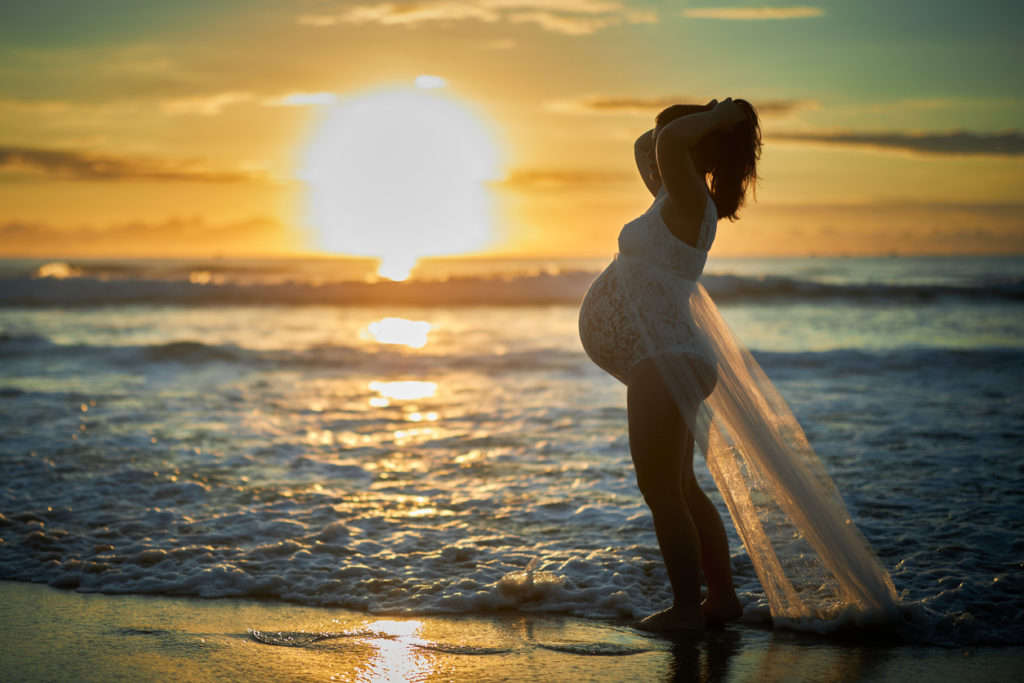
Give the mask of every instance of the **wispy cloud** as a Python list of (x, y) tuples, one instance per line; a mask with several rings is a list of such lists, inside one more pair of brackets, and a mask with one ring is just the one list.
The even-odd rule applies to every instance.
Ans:
[(615, 0), (479, 0), (482, 4), (497, 8), (527, 8), (588, 14), (598, 14), (614, 12), (623, 9), (623, 4)]
[(94, 181), (120, 181), (135, 180), (158, 181), (179, 181), (213, 183), (265, 182), (269, 179), (263, 174), (244, 171), (216, 169), (194, 160), (158, 160), (95, 154), (80, 151), (11, 146), (0, 146), (0, 172), (37, 174), (59, 178)]
[(267, 98), (263, 100), (263, 104), (267, 106), (299, 107), (304, 106), (321, 106), (335, 104), (339, 98), (335, 93), (327, 92), (298, 92), (276, 97)]
[(804, 143), (859, 147), (946, 156), (979, 155), (1011, 157), (1024, 156), (1024, 135), (1019, 131), (1009, 131), (997, 133), (975, 133), (967, 131), (954, 131), (942, 133), (864, 132), (841, 131), (837, 132), (773, 132), (770, 139)]
[(46, 114), (66, 111), (72, 107), (69, 102), (58, 100), (42, 100), (38, 101), (9, 99), (0, 99), (0, 110), (22, 113), (41, 114)]
[(724, 7), (690, 8), (683, 10), (682, 15), (688, 18), (729, 20), (773, 20), (810, 18), (824, 16), (825, 12), (822, 8), (807, 6), (763, 6), (761, 7)]
[(498, 50), (509, 50), (515, 48), (517, 45), (516, 41), (512, 39), (497, 39), (499, 40), (490, 41), (484, 44), (485, 49)]
[(385, 2), (352, 6), (333, 13), (305, 14), (298, 17), (298, 23), (309, 26), (322, 27), (344, 24), (372, 24), (413, 27), (432, 22), (477, 21), (487, 23), (505, 22), (535, 24), (548, 31), (569, 35), (588, 35), (608, 27), (626, 24), (654, 23), (659, 20), (656, 12), (629, 7), (615, 0), (449, 0), (424, 0), (408, 2)]
[[(551, 101), (546, 106), (547, 110), (570, 114), (613, 115), (634, 115), (651, 116), (663, 109), (674, 104), (683, 102), (698, 103), (705, 103), (711, 99), (680, 96), (658, 96), (648, 97), (594, 95), (575, 99)], [(798, 110), (817, 108), (818, 102), (807, 100), (766, 100), (752, 102), (760, 115), (778, 116), (788, 114)]]
[(162, 108), (168, 113), (175, 114), (196, 114), (210, 116), (220, 114), (226, 107), (251, 101), (254, 97), (250, 92), (229, 91), (205, 95), (173, 98), (164, 100), (161, 104)]
[(40, 100), (7, 98), (9, 99), (0, 99), (0, 114), (12, 114), (21, 116), (65, 118), (69, 116), (77, 117), (80, 122), (83, 117), (98, 118), (138, 115), (144, 100), (119, 97), (114, 97), (106, 100), (89, 99), (85, 100)]
[(220, 115), (229, 107), (245, 104), (256, 104), (269, 107), (296, 107), (329, 105), (337, 102), (339, 98), (337, 94), (329, 92), (295, 92), (276, 95), (261, 95), (252, 92), (238, 91), (226, 91), (217, 93), (185, 96), (152, 100), (142, 99), (136, 100), (120, 99), (104, 103), (59, 101), (55, 100), (38, 101), (7, 99), (0, 99), (0, 112), (11, 112), (19, 114), (47, 115), (52, 114), (135, 114), (142, 107), (153, 106), (166, 115), (190, 115), (213, 116)]
[(608, 26), (622, 23), (614, 16), (591, 16), (569, 15), (537, 10), (533, 11), (512, 13), (508, 16), (508, 20), (513, 23), (533, 23), (548, 31), (570, 35), (588, 35)]
[[(609, 7), (603, 11), (585, 11), (577, 10), (573, 13), (559, 12), (542, 9), (510, 13), (507, 18), (511, 23), (535, 23), (546, 30), (569, 35), (587, 35), (595, 33), (601, 29), (624, 24), (658, 23), (658, 15), (652, 11), (629, 10), (616, 3), (601, 3)], [(554, 5), (560, 3), (548, 3)]]
[(546, 108), (551, 111), (573, 114), (618, 115), (628, 114), (649, 115), (678, 102), (693, 101), (699, 100), (674, 97), (642, 97), (595, 95), (576, 99), (558, 100), (547, 103)]
[(389, 2), (354, 6), (333, 14), (310, 14), (299, 16), (298, 23), (315, 27), (332, 26), (338, 24), (362, 24), (375, 23), (387, 26), (403, 25), (411, 26), (427, 22), (473, 20), (487, 22), (494, 22), (500, 18), (500, 13), (482, 6), (463, 2), (449, 2), (439, 0), (424, 2)]
[(510, 172), (508, 176), (496, 184), (506, 188), (531, 190), (546, 189), (560, 189), (576, 186), (591, 186), (628, 181), (634, 178), (634, 174), (612, 171), (596, 171), (580, 169), (517, 169)]
[(0, 255), (58, 257), (110, 255), (188, 255), (280, 253), (284, 251), (295, 251), (301, 240), (285, 226), (271, 218), (259, 217), (223, 223), (212, 223), (200, 217), (179, 218), (173, 217), (162, 221), (122, 223), (104, 226), (86, 225), (60, 226), (43, 222), (9, 221), (0, 224)]

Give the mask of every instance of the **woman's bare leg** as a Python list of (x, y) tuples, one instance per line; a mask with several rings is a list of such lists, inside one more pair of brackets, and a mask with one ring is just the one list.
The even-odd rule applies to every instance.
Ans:
[[(684, 495), (699, 535), (701, 551), (701, 564), (708, 590), (701, 608), (707, 622), (721, 622), (739, 618), (744, 610), (736, 595), (733, 580), (728, 542), (723, 523), (717, 509), (697, 483), (691, 471), (688, 482), (684, 472)], [(693, 440), (691, 435), (688, 446), (691, 451), (690, 462), (692, 463)]]
[(636, 626), (649, 630), (704, 629), (704, 617), (700, 609), (701, 551), (698, 530), (684, 495), (684, 473), (692, 473), (692, 448), (685, 448), (687, 439), (692, 439), (675, 401), (653, 361), (649, 360), (638, 364), (629, 377), (627, 396), (630, 448), (639, 487), (652, 514), (656, 534), (675, 598), (671, 608), (642, 620)]

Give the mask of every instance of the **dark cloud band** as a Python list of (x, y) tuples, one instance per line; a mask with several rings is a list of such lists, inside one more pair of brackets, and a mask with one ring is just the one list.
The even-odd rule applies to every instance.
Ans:
[(0, 146), (0, 171), (25, 171), (51, 176), (82, 180), (103, 181), (141, 180), (221, 183), (253, 182), (266, 179), (254, 174), (235, 171), (211, 169), (190, 161), (147, 160), (135, 158), (93, 154), (77, 151), (11, 146)]
[[(631, 114), (652, 115), (672, 105), (679, 103), (707, 103), (711, 97), (700, 98), (694, 97), (670, 96), (641, 97), (596, 95), (579, 99), (554, 102), (548, 106), (552, 110), (566, 113), (606, 115), (627, 115)], [(798, 110), (815, 108), (818, 104), (814, 101), (794, 100), (764, 100), (752, 102), (761, 115), (784, 115)]]
[(998, 133), (974, 133), (966, 131), (954, 131), (946, 133), (926, 134), (911, 134), (895, 132), (873, 133), (846, 132), (818, 133), (775, 132), (770, 135), (771, 140), (781, 140), (797, 142), (894, 150), (934, 155), (984, 155), (1014, 157), (1024, 155), (1024, 136), (1018, 130)]
[(518, 169), (511, 172), (504, 180), (497, 182), (499, 186), (511, 189), (560, 189), (571, 187), (602, 185), (629, 181), (635, 178), (633, 174), (610, 171), (594, 171), (579, 169)]

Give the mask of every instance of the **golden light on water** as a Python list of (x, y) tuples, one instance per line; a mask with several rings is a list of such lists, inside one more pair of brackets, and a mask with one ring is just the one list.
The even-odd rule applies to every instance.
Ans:
[(431, 397), (435, 395), (437, 390), (437, 384), (433, 382), (419, 381), (373, 381), (368, 384), (369, 389), (379, 394), (382, 399), (407, 400), (413, 400)]
[(400, 681), (427, 680), (432, 670), (428, 659), (414, 643), (423, 626), (421, 621), (403, 621), (381, 620), (367, 624), (367, 629), (381, 636), (370, 641), (376, 649), (357, 673), (355, 680), (366, 681)]
[(308, 219), (319, 235), (319, 247), (327, 252), (380, 258), (379, 275), (396, 281), (407, 278), (418, 259), (428, 256), (460, 254), (482, 249), (491, 241), (493, 230), (491, 199), (486, 183), (498, 177), (498, 154), (492, 136), (484, 122), (470, 109), (444, 92), (444, 80), (436, 76), (419, 76), (416, 86), (395, 87), (373, 91), (342, 101), (328, 110), (306, 155), (302, 177), (308, 185)]
[(426, 345), (431, 326), (427, 321), (417, 321), (394, 317), (386, 317), (368, 324), (367, 332), (376, 341), (383, 344), (395, 344), (404, 345), (414, 348), (421, 348)]
[(81, 276), (81, 270), (63, 262), (51, 262), (41, 266), (35, 271), (35, 276), (41, 278), (65, 279)]

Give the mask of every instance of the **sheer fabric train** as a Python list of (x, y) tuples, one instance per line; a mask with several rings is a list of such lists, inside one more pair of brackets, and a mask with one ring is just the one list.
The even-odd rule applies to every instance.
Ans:
[[(676, 320), (693, 320), (714, 357), (718, 380), (710, 395), (704, 399), (691, 430), (722, 495), (768, 599), (774, 622), (795, 628), (827, 631), (845, 625), (863, 625), (891, 620), (898, 613), (894, 583), (853, 521), (835, 486), (784, 399), (748, 351), (733, 334), (702, 285), (662, 271), (656, 277), (668, 278), (664, 287), (677, 293), (672, 304), (679, 307)], [(653, 352), (660, 337), (657, 326), (669, 323), (663, 311), (651, 312), (630, 273), (629, 259), (619, 255), (615, 262), (620, 286), (630, 299), (635, 321)], [(671, 354), (652, 355), (679, 405), (692, 405), (703, 398), (687, 364), (675, 363)], [(681, 281), (690, 285), (688, 296), (679, 297)]]

